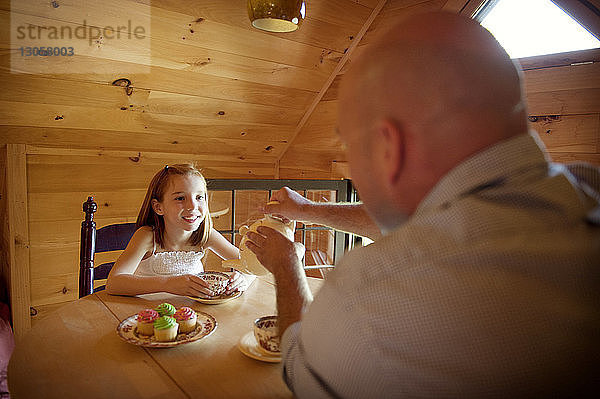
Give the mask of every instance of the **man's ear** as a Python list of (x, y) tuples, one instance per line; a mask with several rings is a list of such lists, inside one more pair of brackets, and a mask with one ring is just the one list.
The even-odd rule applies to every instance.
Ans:
[(405, 159), (404, 150), (405, 152), (404, 139), (404, 134), (397, 122), (389, 119), (385, 119), (380, 121), (377, 127), (378, 137), (381, 142), (380, 153), (382, 158), (378, 161), (382, 163), (384, 176), (388, 182), (393, 185), (397, 182), (400, 177)]
[(156, 214), (160, 215), (164, 215), (161, 204), (155, 199), (152, 199), (151, 203), (152, 207), (152, 208)]

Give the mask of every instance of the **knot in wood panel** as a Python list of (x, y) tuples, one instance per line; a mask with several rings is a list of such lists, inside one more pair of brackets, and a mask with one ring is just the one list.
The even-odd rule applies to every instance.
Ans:
[(533, 115), (528, 117), (529, 122), (535, 123), (536, 122), (540, 122), (546, 124), (559, 121), (563, 118), (561, 115), (539, 115), (535, 116)]
[(125, 78), (121, 78), (114, 80), (112, 83), (113, 86), (117, 86), (126, 87), (131, 85), (131, 81), (129, 79)]
[(210, 64), (210, 58), (206, 58), (208, 59), (206, 61), (202, 60), (203, 59), (189, 61), (185, 61), (185, 63), (192, 67), (202, 67), (206, 65)]
[(131, 86), (131, 82), (129, 79), (125, 78), (120, 78), (113, 81), (112, 84), (114, 86), (124, 87), (127, 96), (131, 96), (133, 92), (133, 87)]
[(546, 115), (542, 117), (545, 124), (555, 122), (557, 122), (561, 120), (561, 115)]

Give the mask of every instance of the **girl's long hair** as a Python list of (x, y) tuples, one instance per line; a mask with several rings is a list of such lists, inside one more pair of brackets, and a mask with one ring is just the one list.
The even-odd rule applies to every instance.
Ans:
[[(177, 164), (166, 166), (154, 175), (147, 190), (146, 195), (136, 221), (136, 229), (144, 226), (148, 226), (152, 227), (156, 241), (160, 247), (164, 248), (164, 234), (165, 228), (163, 216), (155, 213), (152, 206), (152, 199), (162, 202), (171, 176), (179, 175), (188, 176), (197, 176), (201, 178), (204, 184), (205, 190), (207, 186), (205, 179), (199, 170), (192, 164)], [(207, 203), (205, 216), (198, 229), (193, 232), (190, 239), (191, 246), (199, 246), (203, 249), (209, 238), (210, 232), (212, 228), (212, 221)]]

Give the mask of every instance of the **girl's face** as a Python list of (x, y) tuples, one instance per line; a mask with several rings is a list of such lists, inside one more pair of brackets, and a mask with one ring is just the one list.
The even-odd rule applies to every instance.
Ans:
[(175, 175), (170, 177), (167, 187), (164, 193), (162, 201), (153, 200), (153, 208), (156, 213), (163, 216), (166, 231), (183, 229), (183, 230), (192, 232), (196, 230), (204, 220), (207, 212), (207, 199), (205, 181), (197, 175)]

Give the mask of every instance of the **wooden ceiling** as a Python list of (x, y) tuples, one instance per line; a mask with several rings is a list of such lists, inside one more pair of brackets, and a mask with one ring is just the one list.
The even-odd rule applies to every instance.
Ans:
[[(292, 33), (273, 34), (253, 29), (247, 17), (246, 0), (15, 0), (0, 0), (1, 42), (0, 107), (0, 141), (80, 149), (188, 154), (221, 161), (262, 163), (272, 165), (274, 177), (323, 177), (323, 170), (330, 171), (333, 163), (346, 161), (334, 131), (339, 79), (345, 67), (377, 34), (406, 16), (419, 12), (442, 9), (470, 14), (481, 4), (482, 0), (307, 0), (307, 16), (300, 30)], [(31, 57), (15, 69), (24, 73), (10, 73), (10, 57), (18, 54), (8, 27), (17, 20), (40, 26), (81, 26), (83, 18), (88, 26), (107, 26), (117, 16), (126, 16), (133, 21), (150, 21), (150, 47), (145, 49), (132, 41), (98, 39), (72, 57)], [(311, 157), (313, 167), (298, 173), (297, 163)], [(116, 79), (128, 79), (124, 86), (112, 85)]]

